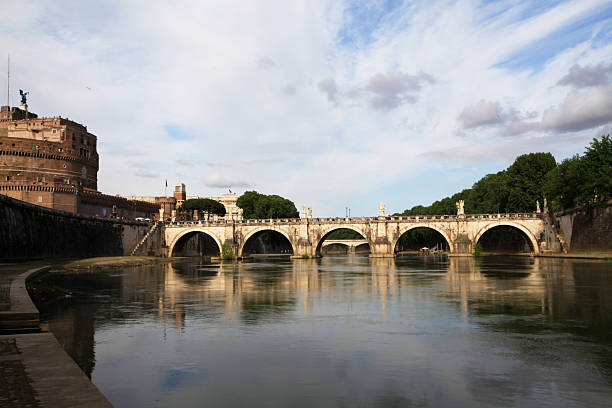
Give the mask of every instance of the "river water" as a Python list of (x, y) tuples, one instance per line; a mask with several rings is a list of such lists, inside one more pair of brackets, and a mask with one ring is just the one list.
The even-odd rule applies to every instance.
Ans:
[(414, 257), (381, 260), (358, 256), (205, 265), (191, 262), (114, 269), (95, 273), (54, 271), (43, 281), (69, 290), (73, 295), (41, 307), (41, 315), (62, 345), (116, 407), (455, 407), (513, 407), (517, 406), (586, 407), (612, 406), (612, 262), (515, 257), (452, 258)]

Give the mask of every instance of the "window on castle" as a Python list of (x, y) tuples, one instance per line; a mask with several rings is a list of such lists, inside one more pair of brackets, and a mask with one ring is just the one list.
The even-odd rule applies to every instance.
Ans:
[(10, 181), (10, 176), (6, 176), (5, 179), (5, 181)]

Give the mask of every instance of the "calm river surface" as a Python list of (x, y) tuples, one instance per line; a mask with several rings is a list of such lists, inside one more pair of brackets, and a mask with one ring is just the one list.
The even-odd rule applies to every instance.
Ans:
[(116, 407), (405, 407), (416, 406), (449, 407), (497, 407), (508, 406), (595, 407), (612, 406), (612, 262), (510, 257), (460, 258), (431, 258), (371, 259), (364, 257), (325, 257), (319, 260), (267, 261), (206, 266), (195, 262), (125, 268), (101, 272), (53, 272), (43, 281), (71, 290), (72, 296), (42, 308), (42, 317), (68, 352)]

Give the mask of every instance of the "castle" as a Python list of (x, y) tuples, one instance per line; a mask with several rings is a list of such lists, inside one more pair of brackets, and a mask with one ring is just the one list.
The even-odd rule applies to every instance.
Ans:
[[(99, 167), (99, 158), (97, 150), (97, 137), (88, 131), (86, 126), (62, 117), (40, 117), (35, 113), (29, 112), (26, 98), (27, 94), (20, 91), (23, 99), (20, 107), (0, 106), (0, 193), (16, 199), (49, 208), (86, 215), (132, 219), (140, 218), (159, 219), (161, 210), (164, 218), (170, 219), (182, 202), (188, 199), (201, 197), (186, 197), (185, 184), (179, 183), (175, 185), (173, 197), (125, 197), (103, 194), (97, 190), (97, 174)], [(238, 220), (242, 218), (242, 209), (236, 206), (237, 195), (230, 193), (212, 199), (220, 202), (226, 207), (226, 216), (221, 218)]]
[(86, 126), (62, 117), (39, 118), (37, 114), (28, 112), (23, 93), (21, 107), (0, 106), (0, 194), (41, 206), (86, 215), (132, 219), (140, 217), (145, 218), (154, 218), (158, 213), (159, 205), (142, 201), (129, 200), (122, 197), (103, 194), (97, 190), (97, 174), (99, 167), (99, 158), (97, 150), (97, 137), (88, 131)]

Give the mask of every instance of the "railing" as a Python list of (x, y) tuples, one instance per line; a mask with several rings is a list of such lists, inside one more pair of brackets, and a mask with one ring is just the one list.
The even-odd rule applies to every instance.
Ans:
[(537, 213), (509, 213), (507, 214), (480, 214), (452, 215), (434, 215), (412, 216), (359, 217), (350, 217), (344, 218), (340, 217), (324, 218), (258, 219), (234, 220), (202, 220), (165, 222), (166, 227), (205, 226), (242, 225), (278, 225), (289, 224), (293, 225), (300, 224), (339, 224), (358, 223), (381, 222), (415, 222), (456, 221), (460, 220), (465, 221), (491, 220), (508, 219), (541, 219), (543, 214)]

